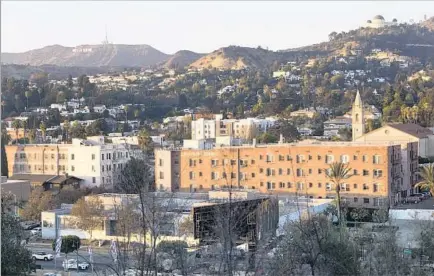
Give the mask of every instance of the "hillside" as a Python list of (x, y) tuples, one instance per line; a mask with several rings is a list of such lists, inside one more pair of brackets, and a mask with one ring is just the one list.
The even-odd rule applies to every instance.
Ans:
[(190, 65), (190, 64), (204, 56), (206, 54), (201, 54), (186, 50), (182, 50), (177, 52), (164, 63), (164, 67), (169, 68), (183, 68)]
[(62, 66), (82, 66), (89, 67), (112, 66), (151, 66), (166, 61), (170, 56), (155, 49), (148, 45), (131, 45), (110, 44), (106, 45), (82, 45), (75, 47), (66, 47), (58, 45), (49, 46), (39, 49), (29, 51), (22, 53), (2, 53), (1, 56), (2, 63), (7, 64), (27, 64), (37, 66), (47, 64)]
[(268, 51), (264, 49), (234, 46), (221, 48), (209, 54), (204, 56), (191, 64), (190, 67), (195, 68), (205, 68), (212, 67), (222, 69), (231, 69), (236, 70), (246, 68), (254, 68), (263, 69), (268, 68), (276, 62), (282, 62), (289, 57), (288, 53)]
[(32, 74), (36, 73), (40, 73), (44, 72), (49, 74), (51, 79), (59, 80), (66, 79), (70, 75), (73, 77), (77, 77), (84, 74), (88, 75), (92, 75), (110, 72), (111, 71), (122, 70), (122, 68), (104, 67), (75, 67), (77, 66), (69, 67), (52, 65), (32, 66), (13, 64), (7, 64), (1, 66), (1, 70), (2, 76), (8, 78), (12, 77), (16, 79), (29, 79)]
[(305, 51), (309, 51), (321, 53), (324, 55), (345, 55), (346, 50), (361, 50), (361, 54), (368, 54), (373, 48), (387, 49), (401, 54), (407, 56), (416, 57), (422, 61), (426, 61), (434, 56), (434, 18), (431, 18), (419, 24), (403, 24), (376, 29), (370, 28), (361, 28), (347, 32), (337, 33), (333, 33), (329, 35), (329, 41), (299, 48), (294, 50)]

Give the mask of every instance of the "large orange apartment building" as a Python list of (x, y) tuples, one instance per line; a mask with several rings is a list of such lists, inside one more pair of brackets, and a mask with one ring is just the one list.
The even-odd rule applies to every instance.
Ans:
[(236, 147), (224, 147), (205, 150), (184, 149), (180, 150), (160, 149), (155, 152), (156, 161), (155, 170), (156, 186), (161, 189), (195, 192), (230, 188), (258, 190), (263, 193), (291, 194), (316, 198), (335, 198), (335, 188), (327, 176), (330, 163), (339, 162), (347, 163), (351, 170), (351, 176), (341, 187), (342, 198), (351, 206), (377, 207), (384, 205), (388, 202), (394, 202), (409, 193), (417, 180), (416, 173), (418, 165), (417, 143), (394, 144), (388, 143), (323, 142), (302, 142), (293, 144), (252, 145)]

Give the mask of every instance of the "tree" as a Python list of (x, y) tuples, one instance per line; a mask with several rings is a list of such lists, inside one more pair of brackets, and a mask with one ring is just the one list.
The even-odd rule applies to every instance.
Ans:
[(180, 269), (182, 274), (183, 275), (187, 275), (187, 265), (186, 267), (188, 253), (187, 252), (188, 244), (184, 241), (161, 241), (156, 248), (157, 254), (161, 253), (165, 260), (169, 259), (172, 260), (172, 268)]
[(348, 166), (348, 164), (345, 164), (341, 162), (335, 162), (331, 164), (330, 163), (329, 171), (328, 169), (327, 177), (334, 185), (337, 198), (337, 202), (338, 220), (340, 225), (342, 222), (342, 212), (341, 199), (340, 195), (341, 185), (345, 183), (343, 182), (352, 176), (350, 174), (351, 170)]
[(276, 122), (275, 126), (271, 127), (268, 132), (275, 136), (275, 137), (279, 137), (281, 135), (284, 137), (286, 142), (292, 142), (300, 139), (300, 135), (297, 129), (294, 124), (289, 121), (284, 119), (281, 119), (277, 122)]
[[(81, 242), (79, 237), (75, 235), (66, 235), (68, 236), (64, 236), (60, 237), (62, 238), (61, 248), (60, 252), (65, 254), (65, 259), (67, 259), (67, 255), (77, 250), (78, 251), (81, 245)], [(53, 251), (55, 251), (56, 247), (56, 240), (53, 240), (52, 245)]]
[(21, 123), (23, 130), (23, 136), (24, 144), (26, 144), (26, 139), (28, 139), (27, 134), (27, 129), (28, 125), (27, 120), (23, 120)]
[(43, 138), (43, 142), (47, 141), (46, 140), (46, 132), (47, 128), (45, 123), (43, 122), (42, 121), (39, 127), (42, 133)]
[(147, 154), (152, 154), (153, 152), (153, 141), (146, 129), (141, 129), (138, 134), (137, 136), (138, 140), (138, 144), (139, 146), (142, 150), (144, 152)]
[(9, 176), (8, 173), (8, 165), (6, 153), (5, 146), (5, 142), (2, 138), (1, 140), (1, 175), (4, 176)]
[(144, 193), (150, 191), (154, 189), (150, 178), (149, 178), (152, 174), (151, 166), (144, 160), (133, 157), (130, 159), (122, 170), (121, 173), (119, 184), (115, 186), (115, 190), (128, 194), (139, 194)]
[(276, 143), (278, 140), (278, 138), (272, 134), (267, 132), (265, 132), (263, 133), (257, 137), (258, 144), (259, 143), (267, 144), (272, 143)]
[(71, 222), (79, 229), (82, 229), (90, 234), (89, 240), (92, 241), (92, 236), (93, 230), (101, 230), (102, 225), (101, 224), (103, 213), (104, 208), (101, 201), (98, 197), (93, 197), (89, 196), (86, 201), (86, 198), (80, 198), (73, 206), (71, 210), (71, 215), (74, 217)]
[(18, 137), (19, 130), (21, 126), (21, 121), (17, 119), (15, 119), (12, 123), (12, 128), (14, 128), (16, 136), (15, 139), (16, 139), (16, 143), (18, 144), (19, 136)]
[(31, 252), (22, 244), (22, 240), (25, 239), (25, 233), (20, 224), (20, 220), (8, 211), (7, 210), (14, 208), (14, 201), (12, 194), (2, 193), (1, 196), (1, 252), (4, 252), (1, 255), (1, 275), (12, 275), (21, 276), (30, 275), (31, 271), (30, 266), (33, 262), (31, 258)]
[(24, 206), (21, 216), (28, 220), (36, 220), (36, 221), (40, 220), (41, 212), (51, 210), (55, 207), (55, 203), (52, 196), (52, 193), (48, 191), (44, 191), (43, 187), (38, 187), (33, 189), (26, 204)]
[(69, 133), (71, 126), (68, 120), (65, 120), (63, 126), (63, 128), (65, 132), (65, 139), (68, 143), (69, 139)]
[(27, 103), (26, 106), (26, 111), (28, 110), (29, 104), (29, 97), (31, 97), (31, 91), (29, 90), (27, 91), (25, 91), (25, 95)]
[(429, 191), (432, 195), (434, 195), (434, 163), (431, 163), (427, 165), (422, 167), (420, 172), (418, 173), (419, 175), (422, 179), (419, 183), (417, 183), (415, 187), (418, 187), (423, 190), (429, 190)]

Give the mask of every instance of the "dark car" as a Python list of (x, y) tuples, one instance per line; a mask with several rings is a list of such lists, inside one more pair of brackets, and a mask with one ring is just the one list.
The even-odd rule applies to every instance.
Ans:
[(419, 197), (421, 201), (426, 199), (427, 197), (422, 193), (414, 193), (416, 194), (412, 194), (411, 197)]

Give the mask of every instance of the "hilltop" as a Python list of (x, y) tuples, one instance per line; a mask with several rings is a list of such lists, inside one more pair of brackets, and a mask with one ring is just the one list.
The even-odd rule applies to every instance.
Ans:
[(75, 47), (66, 47), (59, 45), (46, 46), (40, 49), (32, 50), (22, 53), (1, 53), (2, 63), (11, 64), (26, 64), (34, 66), (38, 66), (46, 64), (61, 66), (82, 66), (89, 67), (112, 66), (151, 66), (166, 61), (170, 56), (157, 50), (149, 45), (134, 45), (109, 44), (105, 45), (82, 45)]
[(282, 52), (269, 51), (261, 48), (254, 48), (235, 46), (230, 46), (221, 48), (199, 59), (191, 64), (190, 67), (195, 68), (205, 68), (212, 67), (222, 69), (228, 69), (237, 70), (247, 68), (251, 68), (264, 69), (270, 67), (275, 62), (283, 61), (288, 55)]
[(182, 50), (177, 52), (172, 56), (164, 63), (164, 67), (169, 68), (183, 68), (190, 65), (190, 64), (204, 56), (205, 54), (196, 53), (191, 51), (186, 50)]

